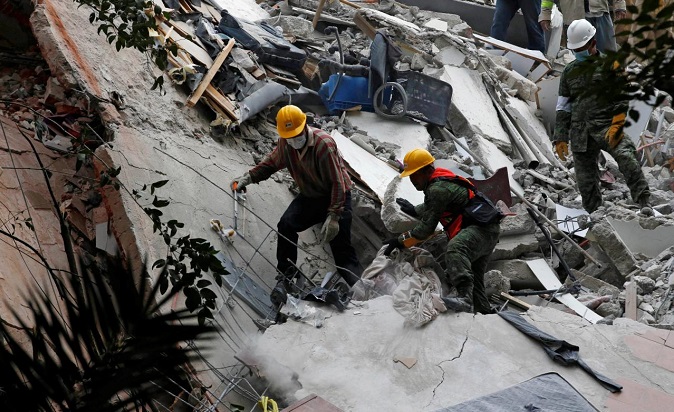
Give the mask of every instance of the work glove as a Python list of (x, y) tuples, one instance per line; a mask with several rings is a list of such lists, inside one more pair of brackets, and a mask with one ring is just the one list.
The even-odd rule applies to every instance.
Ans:
[(413, 217), (417, 217), (418, 215), (415, 209), (414, 205), (413, 205), (407, 200), (403, 198), (396, 198), (396, 202), (400, 207), (403, 212)]
[(321, 232), (321, 237), (324, 244), (332, 241), (337, 235), (339, 231), (339, 221), (340, 217), (334, 213), (329, 213), (322, 227)]
[(613, 117), (611, 126), (608, 129), (605, 135), (605, 139), (611, 149), (614, 149), (621, 141), (624, 135), (623, 132), (626, 117), (626, 113), (621, 113)]
[(236, 191), (240, 192), (245, 191), (246, 186), (252, 183), (252, 179), (249, 173), (245, 173), (243, 176), (235, 178), (232, 182), (231, 185), (231, 190)]
[(394, 237), (394, 238), (389, 239), (384, 242), (384, 245), (387, 245), (386, 250), (385, 248), (384, 255), (386, 256), (390, 256), (390, 255), (394, 249), (402, 249), (405, 247), (404, 246), (400, 241), (398, 237)]
[(566, 156), (568, 156), (569, 152), (568, 147), (568, 143), (564, 141), (557, 141), (553, 142), (555, 150), (560, 160), (565, 161), (566, 161)]

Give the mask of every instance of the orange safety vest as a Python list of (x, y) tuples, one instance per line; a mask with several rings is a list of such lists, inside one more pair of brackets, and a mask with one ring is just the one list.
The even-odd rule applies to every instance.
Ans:
[[(446, 210), (441, 216), (440, 221), (449, 240), (458, 234), (462, 228), (463, 219), (462, 210), (453, 209), (455, 210)], [(475, 191), (468, 187), (475, 187), (469, 180), (461, 176), (455, 174), (449, 170), (441, 168), (436, 168), (430, 179), (429, 184), (444, 180), (447, 181), (460, 180), (467, 184), (457, 184), (462, 187), (466, 187), (468, 191), (468, 200), (472, 199), (475, 195)]]

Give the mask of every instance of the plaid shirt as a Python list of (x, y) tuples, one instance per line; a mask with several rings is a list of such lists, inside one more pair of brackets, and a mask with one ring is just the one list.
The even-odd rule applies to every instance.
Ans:
[(276, 147), (272, 152), (249, 172), (253, 182), (257, 183), (267, 179), (275, 172), (284, 168), (288, 168), (289, 172), (299, 188), (302, 195), (312, 198), (325, 197), (329, 196), (331, 200), (327, 212), (341, 215), (345, 204), (346, 192), (350, 190), (352, 184), (349, 178), (342, 159), (335, 142), (329, 134), (319, 129), (307, 127), (308, 137), (305, 147), (301, 150), (294, 149), (288, 145), (286, 139), (280, 138)]

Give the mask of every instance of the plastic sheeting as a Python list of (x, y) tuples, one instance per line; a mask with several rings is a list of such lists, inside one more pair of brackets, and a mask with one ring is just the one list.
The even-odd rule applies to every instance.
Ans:
[(530, 412), (539, 411), (572, 412), (594, 412), (599, 411), (591, 404), (567, 381), (557, 373), (547, 373), (533, 378), (529, 380), (497, 392), (477, 398), (446, 408), (435, 411), (438, 412), (495, 412), (526, 411)]

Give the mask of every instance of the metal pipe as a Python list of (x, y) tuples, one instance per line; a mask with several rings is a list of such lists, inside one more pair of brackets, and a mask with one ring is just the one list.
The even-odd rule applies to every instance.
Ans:
[[(533, 210), (538, 216), (543, 218), (545, 222), (549, 225), (566, 240), (568, 241), (589, 260), (601, 268), (603, 265), (583, 249), (565, 233), (557, 227), (557, 225), (549, 219), (521, 194), (511, 188), (511, 192), (517, 196), (524, 204)], [(441, 132), (446, 133), (455, 143), (461, 147), (479, 163), (491, 175), (495, 174), (488, 165), (477, 156), (465, 145), (445, 127), (439, 128)]]

